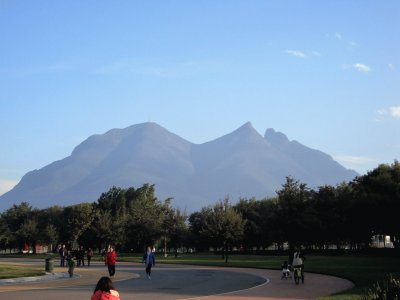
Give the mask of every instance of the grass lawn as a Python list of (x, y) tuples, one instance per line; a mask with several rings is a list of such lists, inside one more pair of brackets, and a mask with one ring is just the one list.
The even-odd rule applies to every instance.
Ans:
[(43, 268), (32, 266), (26, 265), (22, 265), (2, 264), (1, 262), (0, 267), (0, 279), (5, 279), (23, 277), (40, 276), (46, 274), (44, 273)]

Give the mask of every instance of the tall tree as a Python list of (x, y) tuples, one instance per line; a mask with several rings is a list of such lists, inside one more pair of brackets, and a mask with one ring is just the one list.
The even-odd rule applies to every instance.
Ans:
[(357, 178), (356, 181), (357, 200), (358, 212), (362, 211), (362, 222), (365, 235), (372, 235), (370, 233), (388, 235), (399, 239), (400, 235), (400, 226), (398, 220), (398, 213), (400, 210), (400, 164), (396, 159), (393, 164), (382, 164), (365, 175)]
[(306, 235), (309, 234), (307, 224), (309, 221), (307, 213), (307, 202), (311, 197), (311, 193), (306, 184), (303, 184), (291, 177), (287, 177), (286, 181), (281, 190), (277, 191), (278, 197), (278, 207), (277, 211), (278, 217), (277, 221), (278, 221), (283, 231), (284, 239), (289, 242), (290, 249), (301, 244), (306, 239)]
[(146, 246), (153, 246), (157, 240), (161, 237), (163, 217), (162, 203), (154, 196), (154, 185), (145, 184), (134, 192), (134, 198), (128, 200), (129, 204), (128, 211), (129, 216), (127, 222), (128, 238), (128, 243), (132, 249), (139, 250), (144, 250)]
[[(2, 218), (4, 218), (6, 225), (7, 223), (8, 231), (11, 235), (8, 240), (10, 248), (17, 248), (22, 250), (25, 243), (27, 242), (24, 230), (20, 230), (21, 226), (30, 219), (33, 210), (31, 206), (26, 202), (22, 202), (21, 204), (17, 205), (14, 204), (11, 208), (7, 210), (2, 214)], [(28, 227), (26, 224), (26, 229)]]
[(166, 217), (164, 225), (166, 229), (166, 232), (169, 238), (170, 245), (174, 248), (175, 258), (176, 258), (178, 253), (178, 249), (181, 245), (187, 233), (187, 227), (186, 222), (187, 218), (186, 213), (182, 212), (181, 210), (176, 208), (177, 209), (170, 209), (170, 213), (166, 214)]
[(20, 242), (20, 244), (26, 244), (32, 246), (33, 253), (36, 253), (36, 245), (39, 238), (38, 222), (36, 217), (34, 216), (30, 216), (30, 217), (24, 220), (24, 221), (19, 228), (15, 233), (15, 234)]
[(245, 221), (243, 241), (243, 246), (245, 250), (255, 248), (259, 249), (262, 245), (263, 237), (262, 227), (261, 229), (262, 222), (260, 212), (261, 201), (257, 201), (257, 200), (253, 198), (251, 199), (240, 199), (238, 203), (234, 207), (236, 211), (242, 215), (242, 217)]
[(223, 248), (225, 253), (225, 262), (228, 262), (228, 249), (231, 247), (243, 237), (245, 222), (242, 217), (230, 204), (227, 198), (223, 201), (220, 201), (214, 206), (205, 211), (205, 225), (202, 231), (204, 235), (212, 239), (216, 244), (218, 246)]
[(94, 212), (94, 218), (92, 223), (89, 229), (83, 233), (81, 238), (80, 243), (86, 246), (86, 247), (90, 247), (100, 249), (106, 249), (108, 244), (111, 244), (113, 240), (113, 234), (114, 236), (112, 222), (113, 217), (112, 216), (111, 211), (107, 210), (95, 209)]
[(199, 212), (195, 212), (190, 215), (188, 219), (189, 225), (189, 235), (186, 241), (188, 247), (196, 249), (196, 251), (208, 251), (209, 247), (213, 245), (212, 241), (202, 233), (204, 227), (205, 229), (206, 208), (204, 208)]
[(78, 239), (91, 225), (94, 218), (94, 209), (93, 204), (89, 203), (82, 203), (76, 205), (65, 207), (63, 214), (63, 218), (70, 242), (74, 242), (78, 240)]
[(50, 251), (54, 250), (56, 245), (59, 240), (59, 234), (57, 228), (52, 224), (47, 224), (44, 230), (41, 234), (41, 238), (42, 242), (50, 246)]

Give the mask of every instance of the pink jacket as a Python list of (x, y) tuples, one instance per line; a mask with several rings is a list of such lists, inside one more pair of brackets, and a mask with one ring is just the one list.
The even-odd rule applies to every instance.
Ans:
[(91, 300), (120, 300), (119, 293), (115, 290), (110, 290), (110, 293), (104, 291), (98, 290), (91, 296)]

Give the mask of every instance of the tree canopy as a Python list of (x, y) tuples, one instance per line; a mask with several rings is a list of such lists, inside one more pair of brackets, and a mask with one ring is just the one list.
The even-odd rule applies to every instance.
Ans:
[(24, 245), (49, 244), (54, 248), (56, 244), (77, 242), (81, 245), (101, 250), (111, 243), (120, 251), (141, 251), (148, 245), (177, 250), (183, 247), (206, 251), (211, 248), (225, 251), (235, 249), (247, 250), (264, 249), (272, 245), (281, 250), (286, 243), (292, 248), (298, 246), (321, 249), (325, 249), (333, 245), (338, 249), (346, 247), (357, 249), (369, 247), (371, 235), (390, 235), (395, 246), (399, 246), (400, 224), (397, 217), (400, 210), (400, 164), (396, 160), (392, 165), (384, 164), (350, 182), (344, 182), (336, 186), (326, 185), (313, 189), (291, 177), (287, 177), (285, 182), (274, 198), (256, 199), (240, 199), (235, 205), (231, 205), (228, 198), (189, 214), (172, 206), (173, 199), (169, 198), (161, 201), (156, 198), (154, 185), (146, 184), (136, 189), (132, 187), (126, 189), (113, 187), (101, 194), (95, 203), (83, 203), (65, 207), (55, 206), (40, 210), (32, 207), (26, 202), (13, 206), (0, 214), (0, 249), (23, 249)]

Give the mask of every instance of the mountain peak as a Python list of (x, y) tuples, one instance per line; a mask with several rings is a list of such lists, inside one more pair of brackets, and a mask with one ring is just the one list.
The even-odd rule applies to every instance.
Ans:
[(169, 131), (156, 123), (147, 122), (120, 129), (113, 129), (103, 134), (93, 135), (76, 147), (70, 156), (50, 164), (38, 170), (27, 173), (13, 189), (0, 197), (0, 210), (22, 201), (29, 201), (32, 206), (41, 208), (53, 205), (70, 205), (85, 201), (96, 201), (100, 195), (112, 186), (125, 187), (136, 187), (146, 183), (156, 184), (158, 199), (174, 197), (174, 205), (191, 210), (199, 208), (227, 195), (234, 197), (248, 197), (263, 198), (276, 195), (275, 191), (283, 184), (285, 177), (290, 175), (312, 187), (328, 184), (336, 184), (345, 180), (352, 180), (357, 174), (344, 168), (327, 155), (319, 151), (308, 148), (294, 141), (289, 141), (285, 135), (271, 128), (267, 130), (264, 137), (255, 130), (250, 122), (247, 122), (233, 132), (203, 144), (194, 144)]
[(261, 136), (252, 125), (252, 123), (251, 122), (247, 122), (241, 126), (232, 133), (247, 135), (251, 135), (255, 134), (259, 136)]
[(245, 128), (254, 129), (251, 122), (249, 121), (247, 122), (240, 127), (241, 128)]
[(265, 133), (264, 138), (270, 142), (272, 144), (285, 144), (290, 142), (286, 135), (280, 132), (275, 131), (273, 128), (268, 128)]

